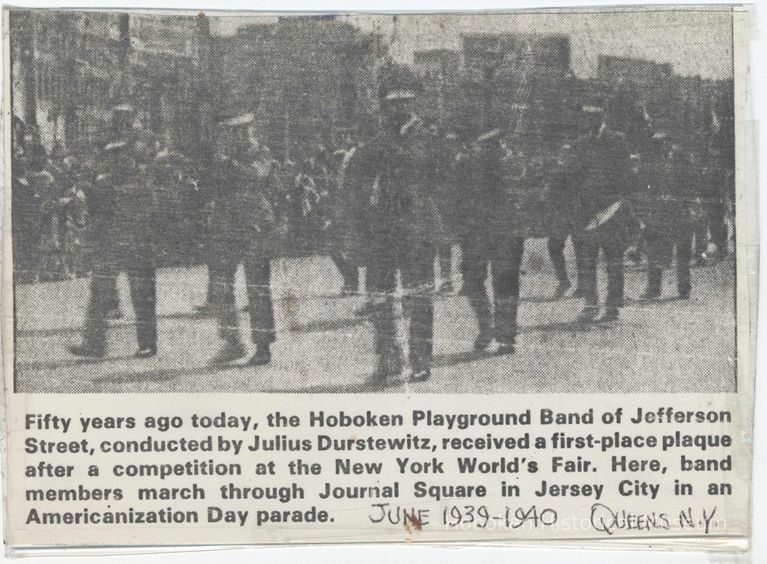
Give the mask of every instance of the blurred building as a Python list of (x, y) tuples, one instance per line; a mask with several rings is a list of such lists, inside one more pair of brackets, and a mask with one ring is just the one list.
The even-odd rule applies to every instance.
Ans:
[(462, 60), (460, 51), (444, 49), (432, 49), (414, 52), (414, 70), (420, 81), (422, 90), (417, 101), (419, 115), (426, 119), (433, 120), (441, 127), (453, 127), (452, 120), (460, 111), (462, 92)]
[(377, 69), (380, 61), (379, 46), (374, 36), (334, 17), (280, 17), (276, 23), (251, 25), (240, 28), (234, 36), (215, 38), (214, 49), (219, 75), (215, 83), (220, 86), (220, 112), (253, 112), (265, 141), (279, 159), (297, 160), (309, 155), (318, 145), (333, 146), (349, 138), (364, 138), (375, 130), (377, 122)]
[(621, 83), (625, 82), (640, 85), (657, 84), (671, 77), (673, 73), (673, 69), (671, 63), (659, 63), (646, 59), (600, 55), (598, 58), (597, 79), (607, 83)]
[(115, 80), (119, 54), (118, 14), (14, 10), (10, 12), (13, 112), (28, 127), (37, 126), (44, 146), (49, 150), (61, 149), (69, 145), (75, 149), (92, 144), (108, 122), (110, 101), (114, 98), (118, 84)]
[(483, 127), (504, 127), (517, 144), (531, 147), (535, 144), (547, 151), (550, 145), (557, 144), (572, 120), (567, 111), (567, 97), (574, 81), (570, 66), (570, 41), (568, 36), (560, 34), (507, 33), (503, 34), (471, 33), (462, 36), (462, 60), (463, 90), (466, 100), (463, 111), (473, 112), (476, 117), (478, 108)]
[(158, 132), (168, 131), (177, 141), (189, 144), (199, 120), (200, 73), (196, 71), (202, 56), (208, 53), (206, 31), (196, 17), (187, 16), (131, 15), (115, 12), (102, 12), (30, 10), (13, 10), (10, 15), (13, 94), (13, 113), (28, 126), (37, 125), (43, 145), (50, 151), (88, 152), (108, 134), (111, 110), (114, 104), (128, 100), (136, 106), (146, 127)]

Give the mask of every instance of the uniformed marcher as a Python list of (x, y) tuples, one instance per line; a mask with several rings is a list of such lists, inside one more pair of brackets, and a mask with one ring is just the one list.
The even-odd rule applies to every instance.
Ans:
[(582, 281), (585, 306), (579, 317), (580, 321), (591, 321), (597, 318), (600, 310), (597, 285), (597, 268), (600, 250), (604, 253), (608, 278), (608, 293), (602, 320), (609, 321), (617, 318), (624, 299), (624, 255), (627, 239), (634, 222), (626, 197), (635, 192), (636, 178), (631, 169), (630, 155), (623, 135), (613, 130), (608, 123), (610, 118), (601, 105), (587, 105), (582, 108), (590, 117), (589, 131), (574, 142), (563, 156), (565, 180), (576, 187), (577, 193), (573, 212), (576, 245), (582, 245)]
[[(584, 294), (583, 272), (584, 248), (580, 243), (577, 224), (578, 220), (577, 214), (573, 214), (574, 203), (578, 201), (578, 193), (579, 187), (573, 184), (569, 176), (556, 173), (553, 174), (559, 178), (548, 187), (546, 206), (550, 212), (546, 215), (547, 248), (557, 281), (557, 285), (552, 296), (556, 300), (561, 299), (572, 286), (566, 265), (564, 251), (569, 237), (575, 254), (576, 278), (576, 287), (571, 297), (582, 298)], [(563, 145), (562, 150), (566, 155), (572, 150), (572, 141)], [(561, 160), (551, 166), (554, 171), (559, 171), (564, 164)]]
[[(477, 317), (479, 332), (474, 344), (476, 350), (486, 350), (495, 338), (497, 344), (496, 353), (505, 354), (514, 353), (517, 333), (517, 317), (520, 292), (520, 271), (525, 241), (519, 231), (519, 218), (515, 212), (517, 203), (507, 171), (512, 160), (502, 143), (502, 131), (498, 128), (487, 128), (465, 155), (459, 158), (458, 173), (463, 190), (460, 205), (463, 215), (460, 227), (463, 264), (464, 291)], [(492, 274), (494, 320), (491, 313), (491, 304), (485, 287), (490, 266)]]
[(371, 141), (357, 151), (368, 182), (364, 183), (366, 207), (361, 210), (365, 217), (368, 275), (372, 297), (372, 318), (375, 334), (375, 349), (378, 361), (373, 380), (374, 385), (384, 385), (388, 377), (397, 375), (402, 369), (401, 352), (397, 342), (394, 312), (394, 294), (397, 289), (397, 273), (398, 269), (406, 296), (404, 308), (410, 315), (409, 338), (410, 381), (424, 381), (430, 377), (433, 351), (433, 265), (436, 244), (441, 236), (441, 220), (434, 198), (434, 191), (439, 183), (437, 159), (433, 138), (424, 130), (421, 120), (411, 111), (416, 93), (416, 80), (407, 68), (392, 65), (386, 69), (379, 91), (382, 116), (381, 130)]
[(278, 163), (273, 159), (269, 150), (257, 138), (252, 113), (222, 118), (219, 125), (217, 152), (207, 180), (214, 202), (211, 228), (212, 246), (215, 251), (215, 261), (208, 267), (213, 269), (215, 304), (219, 312), (219, 335), (224, 341), (224, 345), (211, 361), (215, 364), (227, 363), (245, 356), (248, 352), (241, 340), (234, 292), (235, 276), (238, 266), (243, 263), (247, 288), (252, 342), (256, 350), (249, 360), (250, 365), (264, 365), (271, 361), (270, 346), (276, 337), (270, 282), (270, 257), (274, 251), (272, 247), (276, 222), (275, 201), (278, 196)]
[(728, 227), (725, 219), (727, 206), (730, 200), (729, 189), (731, 185), (729, 177), (734, 167), (733, 141), (726, 134), (727, 127), (719, 124), (717, 129), (709, 133), (707, 140), (704, 133), (699, 134), (706, 140), (698, 145), (704, 146), (693, 156), (698, 158), (701, 174), (697, 176), (699, 193), (701, 204), (701, 218), (696, 223), (696, 254), (700, 263), (705, 264), (712, 254), (707, 249), (709, 240), (716, 246), (716, 256), (722, 258), (728, 255)]
[(167, 257), (173, 260), (185, 259), (191, 255), (195, 216), (194, 218), (192, 203), (196, 203), (196, 196), (199, 173), (194, 162), (185, 155), (177, 148), (171, 135), (166, 132), (160, 139), (155, 158), (151, 167), (151, 173), (154, 181), (156, 198), (158, 203), (158, 240), (162, 243), (157, 253), (161, 257)]
[(353, 154), (354, 148), (339, 148), (334, 151), (330, 158), (328, 180), (328, 190), (330, 201), (328, 212), (330, 224), (327, 231), (326, 242), (331, 258), (342, 277), (343, 281), (342, 295), (355, 295), (359, 292), (360, 280), (360, 270), (357, 264), (345, 254), (345, 245), (343, 241), (343, 231), (344, 219), (338, 215), (343, 213), (343, 200), (344, 176), (346, 167), (351, 154)]
[(669, 140), (667, 132), (658, 132), (653, 137), (653, 147), (643, 158), (641, 179), (645, 185), (643, 212), (641, 218), (645, 224), (644, 235), (648, 253), (647, 286), (642, 298), (655, 299), (661, 297), (663, 269), (668, 262), (672, 252), (676, 249), (677, 284), (678, 298), (688, 300), (690, 293), (690, 263), (694, 230), (691, 210), (696, 198), (696, 180), (699, 176), (690, 156)]
[(127, 274), (135, 314), (138, 349), (135, 356), (142, 358), (154, 356), (157, 350), (155, 267), (154, 261), (153, 234), (156, 226), (154, 193), (148, 169), (154, 157), (151, 141), (146, 133), (133, 127), (135, 112), (131, 105), (118, 105), (113, 112), (114, 138), (103, 148), (108, 164), (108, 173), (100, 176), (88, 197), (95, 246), (90, 298), (83, 333), (83, 343), (70, 349), (73, 354), (81, 356), (101, 357), (105, 355), (107, 315), (112, 303), (115, 278), (121, 270)]

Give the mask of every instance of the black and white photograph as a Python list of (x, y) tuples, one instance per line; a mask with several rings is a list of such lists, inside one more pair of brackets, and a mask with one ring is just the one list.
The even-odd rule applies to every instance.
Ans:
[(710, 7), (418, 14), (230, 14), (11, 9), (10, 14), (10, 195), (13, 274), (13, 390), (18, 393), (350, 393), (413, 394), (596, 393), (736, 393), (736, 305), (735, 112), (733, 12), (724, 5)]

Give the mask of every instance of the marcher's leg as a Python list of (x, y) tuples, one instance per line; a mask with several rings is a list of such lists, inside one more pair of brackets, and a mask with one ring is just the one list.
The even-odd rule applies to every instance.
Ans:
[(467, 237), (462, 244), (464, 251), (464, 258), (462, 262), (463, 284), (463, 292), (467, 297), (477, 319), (478, 327), (478, 335), (475, 340), (474, 345), (475, 350), (484, 350), (491, 344), (493, 333), (490, 304), (485, 285), (487, 277), (488, 259), (486, 251), (481, 251), (477, 242)]
[(126, 269), (128, 276), (132, 303), (135, 312), (138, 349), (136, 356), (146, 357), (155, 355), (157, 350), (156, 290), (156, 271), (150, 260), (144, 260)]
[[(522, 238), (515, 237), (511, 242), (508, 249), (499, 249), (495, 254), (493, 262), (493, 282), (495, 298), (495, 337), (499, 344), (499, 353), (512, 353), (516, 344), (518, 308), (520, 293), (520, 277), (521, 265), (524, 252), (524, 242)], [(499, 256), (502, 252), (504, 256)]]
[(706, 254), (708, 243), (708, 229), (710, 213), (708, 207), (704, 212), (702, 217), (698, 218), (694, 225), (695, 253), (696, 262), (701, 263), (705, 263)]
[(452, 243), (446, 243), (439, 246), (438, 256), (439, 260), (441, 283), (439, 287), (441, 293), (453, 293), (452, 268)]
[(345, 294), (354, 294), (358, 292), (359, 280), (357, 267), (349, 262), (341, 253), (335, 253), (330, 255), (332, 260), (342, 277), (343, 281), (343, 287), (342, 292)]
[(647, 286), (642, 298), (647, 299), (653, 299), (658, 298), (661, 294), (663, 270), (664, 258), (664, 248), (667, 244), (666, 240), (657, 229), (647, 229), (645, 237), (648, 258), (647, 275)]
[(408, 246), (408, 250), (402, 269), (403, 282), (407, 295), (407, 299), (411, 316), (409, 331), (409, 354), (412, 371), (411, 381), (423, 381), (429, 378), (433, 351), (433, 327), (434, 323), (433, 304), (433, 293), (430, 286), (433, 279), (433, 261), (435, 249), (431, 243), (420, 242)]
[(587, 260), (586, 253), (588, 249), (588, 245), (584, 244), (582, 235), (571, 234), (571, 240), (573, 247), (575, 257), (576, 269), (576, 288), (572, 295), (579, 298), (584, 297), (585, 293), (584, 273), (587, 265)]
[(600, 248), (594, 236), (585, 234), (578, 237), (578, 243), (581, 248), (581, 262), (582, 268), (579, 269), (581, 274), (582, 293), (584, 300), (584, 308), (578, 318), (582, 321), (589, 321), (594, 319), (597, 315), (599, 310), (598, 303), (597, 272), (597, 266)]
[(396, 336), (396, 328), (394, 316), (394, 299), (393, 294), (396, 289), (397, 251), (394, 244), (390, 242), (373, 242), (374, 247), (367, 270), (368, 293), (370, 294), (370, 306), (371, 316), (374, 332), (374, 344), (377, 357), (377, 365), (371, 382), (376, 386), (385, 385), (387, 377), (398, 375), (402, 370), (402, 355)]
[(725, 206), (723, 202), (719, 202), (711, 206), (710, 217), (710, 228), (712, 241), (715, 245), (720, 256), (725, 257), (728, 253), (728, 248), (727, 225), (725, 221)]
[(606, 308), (603, 320), (609, 321), (617, 318), (619, 310), (623, 305), (624, 301), (624, 263), (625, 243), (621, 237), (606, 237), (601, 241), (601, 246), (604, 251), (607, 269), (608, 283), (608, 293), (605, 304)]
[(692, 241), (693, 235), (691, 226), (687, 222), (683, 222), (679, 227), (675, 240), (677, 268), (677, 287), (679, 299), (689, 299), (691, 289), (690, 274), (690, 264), (692, 248)]
[(564, 254), (564, 250), (566, 242), (566, 238), (552, 236), (547, 239), (548, 252), (556, 275), (558, 284), (554, 294), (555, 299), (560, 299), (571, 286), (570, 280), (567, 272)]
[(239, 326), (234, 292), (234, 288), (236, 271), (240, 261), (241, 253), (234, 252), (222, 257), (217, 265), (214, 283), (214, 300), (218, 314), (218, 329), (219, 337), (225, 341), (223, 346), (210, 362), (217, 364), (229, 362), (245, 355), (247, 351), (242, 343), (239, 333)]
[(252, 257), (246, 260), (245, 266), (251, 330), (251, 342), (256, 345), (256, 351), (251, 360), (251, 364), (260, 365), (267, 364), (271, 359), (270, 346), (276, 339), (273, 305), (270, 282), (270, 259), (261, 257)]
[(90, 285), (90, 295), (83, 330), (83, 341), (81, 346), (71, 347), (70, 351), (74, 354), (81, 356), (103, 356), (105, 352), (107, 323), (106, 315), (109, 305), (110, 296), (109, 291), (110, 285), (114, 283), (114, 278), (116, 271), (111, 261), (105, 261), (99, 256), (94, 265)]
[(207, 270), (207, 282), (206, 301), (205, 305), (210, 306), (214, 301), (214, 290), (215, 272), (213, 266), (210, 264), (206, 264)]

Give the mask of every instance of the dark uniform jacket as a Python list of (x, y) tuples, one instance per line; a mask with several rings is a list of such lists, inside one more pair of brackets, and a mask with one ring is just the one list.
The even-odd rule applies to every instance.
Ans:
[(268, 156), (246, 156), (245, 162), (223, 155), (216, 155), (209, 172), (210, 176), (209, 181), (212, 198), (214, 202), (211, 232), (215, 248), (222, 252), (231, 252), (239, 250), (257, 250), (268, 255), (275, 252), (274, 229), (276, 224), (278, 172), (278, 163)]
[(457, 175), (463, 188), (458, 197), (459, 204), (457, 207), (462, 211), (459, 229), (463, 237), (481, 234), (486, 234), (490, 237), (502, 230), (510, 228), (511, 219), (510, 215), (512, 203), (504, 186), (503, 153), (501, 148), (496, 145), (474, 146), (457, 157)]
[(456, 168), (462, 189), (459, 200), (461, 231), (463, 237), (483, 235), (502, 248), (510, 243), (511, 238), (531, 236), (544, 215), (541, 203), (542, 193), (542, 182), (531, 183), (518, 156), (511, 153), (497, 140), (476, 144), (458, 156)]
[(87, 196), (88, 208), (94, 240), (97, 246), (117, 259), (129, 260), (138, 255), (146, 259), (152, 256), (157, 224), (157, 208), (153, 184), (147, 168), (151, 159), (148, 140), (137, 134), (130, 134), (106, 144), (102, 154), (107, 169), (95, 179), (91, 192)]
[(701, 176), (690, 154), (675, 146), (670, 149), (657, 147), (648, 155), (644, 156), (640, 173), (643, 189), (637, 207), (641, 219), (651, 228), (670, 228), (682, 221), (689, 219), (690, 210), (697, 205), (697, 191)]
[(629, 152), (623, 135), (603, 127), (599, 132), (580, 137), (571, 144), (565, 146), (563, 150), (561, 176), (556, 182), (561, 186), (569, 186), (573, 198), (563, 199), (563, 203), (572, 207), (573, 221), (574, 226), (583, 227), (601, 211), (618, 201), (626, 199), (636, 192), (637, 178), (633, 172)]
[(358, 177), (361, 181), (355, 189), (360, 196), (358, 200), (364, 223), (361, 227), (369, 229), (369, 237), (383, 236), (393, 237), (400, 241), (438, 243), (442, 236), (442, 223), (436, 200), (436, 190), (447, 175), (446, 165), (441, 161), (445, 155), (440, 153), (436, 138), (427, 132), (418, 118), (414, 116), (397, 131), (384, 130), (367, 144), (356, 151), (353, 158), (358, 159)]

